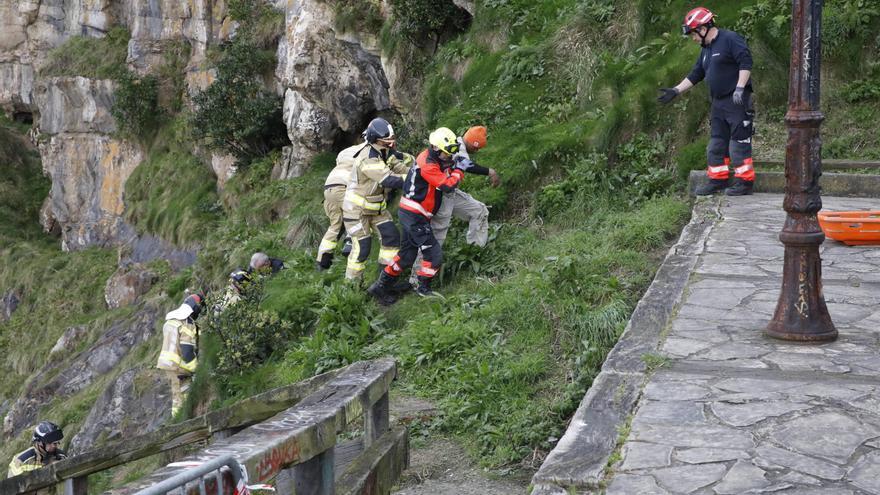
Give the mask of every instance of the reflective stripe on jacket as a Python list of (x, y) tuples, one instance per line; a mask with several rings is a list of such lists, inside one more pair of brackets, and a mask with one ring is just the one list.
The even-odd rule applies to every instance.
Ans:
[(21, 474), (39, 469), (55, 461), (66, 458), (66, 454), (63, 451), (59, 450), (52, 454), (48, 454), (44, 457), (38, 453), (36, 447), (31, 447), (16, 455), (9, 464), (7, 477), (17, 476)]
[(464, 174), (461, 170), (442, 167), (437, 153), (427, 149), (418, 155), (415, 165), (407, 175), (404, 187), (404, 197), (401, 198), (400, 207), (408, 211), (430, 218), (437, 212), (441, 203), (443, 193), (452, 191), (458, 186), (463, 178)]
[(179, 320), (172, 319), (166, 321), (163, 327), (163, 342), (156, 367), (163, 370), (172, 371), (178, 371), (192, 374), (197, 366), (196, 350), (197, 340), (197, 329), (195, 325)]
[(390, 177), (396, 176), (398, 182), (402, 183), (405, 176), (414, 160), (412, 156), (404, 153), (382, 151), (378, 150), (370, 144), (357, 153), (348, 183), (345, 198), (343, 202), (343, 210), (353, 217), (362, 214), (376, 214), (385, 208), (385, 202), (387, 198), (386, 189), (381, 183)]

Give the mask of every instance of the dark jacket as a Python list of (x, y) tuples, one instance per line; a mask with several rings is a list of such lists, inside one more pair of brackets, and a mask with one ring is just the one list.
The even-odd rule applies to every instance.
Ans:
[[(718, 34), (709, 46), (703, 47), (697, 60), (687, 78), (691, 83), (696, 84), (705, 79), (709, 87), (709, 92), (712, 98), (723, 98), (732, 94), (736, 88), (740, 70), (751, 70), (753, 63), (750, 51), (745, 41), (739, 34), (727, 30), (719, 29)], [(746, 87), (749, 92), (753, 91), (750, 77)]]

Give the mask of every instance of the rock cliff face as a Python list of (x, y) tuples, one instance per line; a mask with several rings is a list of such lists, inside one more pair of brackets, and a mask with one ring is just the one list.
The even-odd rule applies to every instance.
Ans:
[(279, 62), (276, 75), (284, 88), (284, 118), (291, 143), (290, 149), (286, 151), (281, 167), (274, 175), (280, 178), (297, 177), (315, 154), (330, 148), (341, 135), (353, 136), (361, 132), (370, 116), (378, 112), (391, 110), (389, 87), (375, 39), (363, 44), (347, 40), (335, 30), (333, 8), (327, 3), (314, 0), (290, 1), (286, 16), (286, 30), (278, 49)]
[[(125, 181), (145, 156), (139, 146), (113, 138), (115, 124), (110, 113), (115, 86), (112, 81), (70, 77), (41, 79), (38, 74), (49, 52), (71, 36), (101, 36), (115, 26), (125, 26), (131, 33), (126, 64), (141, 75), (162, 64), (168, 42), (186, 42), (191, 48), (185, 76), (189, 92), (204, 88), (214, 80), (205, 63), (206, 49), (234, 36), (236, 23), (228, 17), (225, 0), (0, 0), (0, 106), (11, 112), (36, 115), (42, 143), (40, 149), (45, 171), (54, 184), (43, 210), (42, 221), (47, 231), (60, 233), (64, 249), (118, 245), (132, 241), (134, 231), (122, 221)], [(393, 60), (382, 59), (375, 33), (340, 32), (335, 26), (332, 4), (317, 0), (277, 0), (275, 7), (286, 11), (285, 34), (279, 42), (275, 90), (284, 96), (284, 118), (292, 145), (285, 150), (273, 176), (281, 179), (299, 176), (314, 156), (341, 141), (355, 139), (371, 116), (408, 105), (412, 95)], [(236, 169), (227, 157), (216, 156), (211, 164), (216, 171), (220, 188)]]
[(158, 309), (149, 306), (127, 319), (119, 321), (110, 326), (98, 340), (86, 350), (74, 355), (68, 360), (62, 359), (75, 350), (71, 347), (81, 340), (84, 331), (75, 327), (61, 337), (65, 342), (60, 346), (72, 346), (61, 352), (56, 350), (56, 357), (48, 361), (36, 375), (30, 380), (23, 393), (15, 402), (4, 418), (3, 428), (6, 435), (13, 435), (36, 423), (39, 410), (57, 400), (72, 396), (90, 386), (103, 376), (113, 371), (131, 350), (147, 340), (157, 332)]
[(139, 147), (129, 142), (115, 139), (109, 135), (115, 131), (115, 123), (110, 113), (112, 107), (114, 82), (73, 77), (41, 80), (35, 86), (33, 96), (39, 115), (38, 125), (45, 139), (39, 146), (44, 173), (52, 179), (52, 188), (44, 206), (43, 226), (47, 231), (59, 226), (64, 250), (78, 249), (94, 245), (108, 246), (129, 240), (134, 232), (123, 221), (124, 206), (123, 199), (125, 182), (144, 157)]
[(96, 402), (85, 421), (85, 425), (71, 440), (69, 452), (75, 455), (93, 449), (105, 441), (118, 440), (148, 433), (159, 428), (169, 415), (171, 402), (170, 389), (163, 373), (157, 369), (135, 368), (124, 372), (110, 385)]

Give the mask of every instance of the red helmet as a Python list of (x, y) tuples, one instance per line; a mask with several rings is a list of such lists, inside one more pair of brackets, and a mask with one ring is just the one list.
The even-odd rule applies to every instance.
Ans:
[(715, 16), (711, 11), (703, 7), (698, 7), (693, 9), (686, 14), (682, 28), (682, 32), (684, 35), (688, 35), (694, 30), (702, 26), (713, 27)]

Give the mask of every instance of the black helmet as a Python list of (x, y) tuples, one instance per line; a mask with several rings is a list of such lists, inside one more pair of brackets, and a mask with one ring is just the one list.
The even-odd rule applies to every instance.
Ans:
[(205, 296), (203, 293), (200, 292), (190, 295), (185, 299), (183, 304), (188, 305), (192, 309), (192, 313), (190, 316), (193, 320), (197, 319), (200, 313), (203, 302), (204, 302)]
[(372, 144), (381, 139), (394, 139), (394, 131), (390, 124), (384, 118), (376, 118), (371, 120), (363, 134), (364, 139), (369, 143)]
[(34, 442), (40, 442), (44, 444), (49, 444), (63, 440), (63, 433), (60, 427), (53, 423), (48, 421), (43, 421), (38, 424), (33, 433), (32, 440)]

